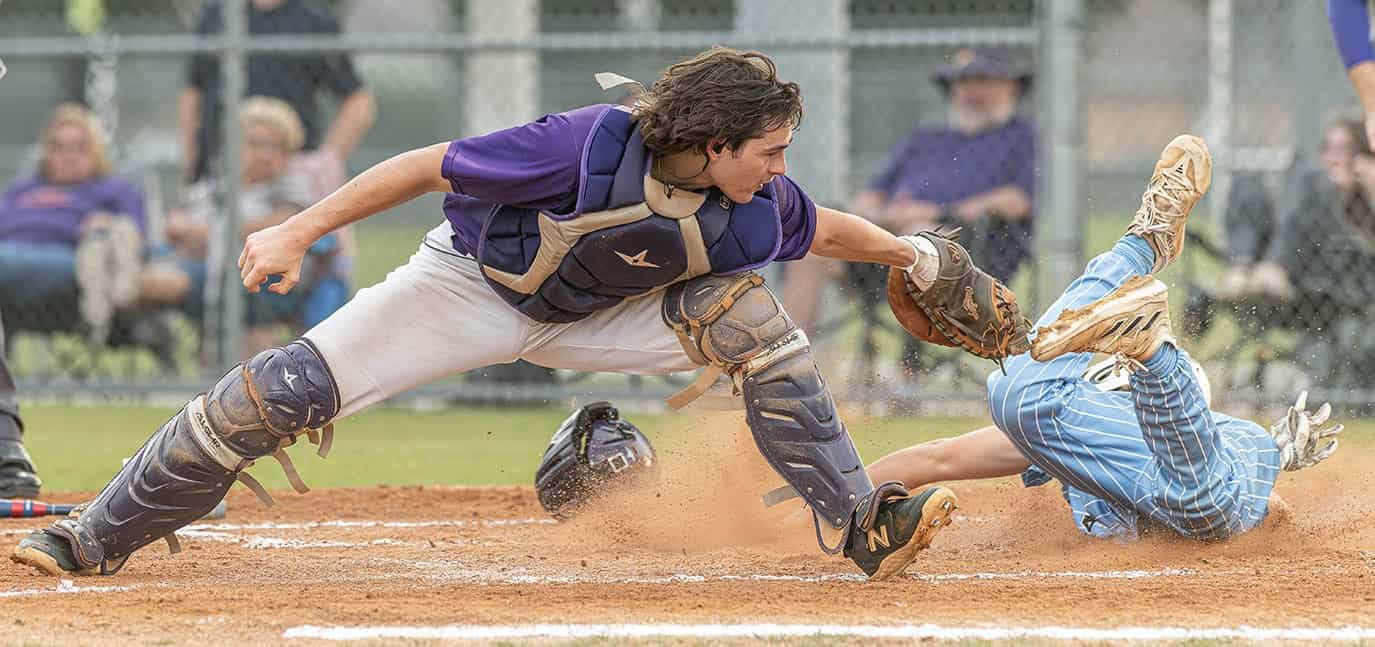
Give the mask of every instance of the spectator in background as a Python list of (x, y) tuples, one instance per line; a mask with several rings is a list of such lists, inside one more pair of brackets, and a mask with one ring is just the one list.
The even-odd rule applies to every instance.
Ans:
[(116, 309), (129, 306), (137, 299), (143, 240), (146, 224), (143, 196), (137, 187), (112, 173), (104, 132), (94, 115), (78, 104), (62, 104), (55, 110), (41, 135), (38, 168), (34, 176), (11, 183), (0, 200), (0, 301), (8, 308), (26, 309), (56, 307), (59, 303), (76, 300), (94, 342), (105, 341)]
[[(240, 238), (283, 221), (314, 202), (310, 178), (291, 165), (292, 156), (301, 148), (305, 138), (304, 126), (290, 105), (280, 100), (266, 97), (249, 97), (241, 108), (242, 131), (240, 208), (243, 220)], [(202, 181), (190, 188), (186, 207), (169, 213), (165, 231), (171, 251), (151, 264), (144, 276), (141, 292), (146, 303), (182, 304), (192, 317), (200, 316), (209, 269), (228, 267), (234, 260), (219, 258), (210, 242), (222, 223), (212, 181)], [(312, 247), (302, 271), (302, 283), (286, 296), (265, 290), (247, 296), (248, 329), (245, 342), (246, 357), (277, 343), (278, 324), (293, 325), (293, 336), (321, 321), (348, 300), (349, 290), (346, 277), (340, 275), (338, 235), (330, 234)]]
[[(304, 125), (304, 150), (295, 162), (313, 181), (312, 191), (318, 198), (343, 184), (346, 173), (344, 163), (373, 124), (376, 108), (373, 96), (362, 84), (349, 53), (306, 53), (257, 53), (248, 55), (246, 96), (273, 97), (288, 103)], [(219, 147), (221, 81), (218, 58), (200, 53), (190, 60), (186, 85), (178, 99), (178, 132), (183, 154), (183, 178), (188, 184), (209, 175)], [(248, 3), (247, 30), (250, 35), (314, 34), (331, 35), (340, 34), (339, 23), (325, 4), (311, 0), (252, 0)], [(194, 26), (197, 35), (218, 34), (223, 28), (220, 2), (209, 2)], [(326, 129), (316, 95), (323, 90), (333, 94), (338, 101), (334, 122)]]
[[(1007, 284), (1030, 252), (1035, 186), (1035, 130), (1030, 121), (1016, 114), (1020, 100), (1030, 85), (1030, 73), (1008, 61), (1002, 54), (990, 50), (967, 48), (956, 51), (949, 65), (939, 67), (934, 77), (950, 103), (946, 123), (933, 127), (918, 127), (893, 149), (867, 187), (851, 202), (850, 211), (900, 235), (945, 224), (963, 227), (962, 241), (980, 267)], [(839, 264), (827, 259), (809, 257), (786, 267), (784, 296), (790, 314), (801, 327), (809, 328), (815, 325), (822, 284), (838, 272)]]
[(1268, 327), (1301, 329), (1298, 357), (1309, 377), (1331, 386), (1344, 382), (1343, 374), (1365, 373), (1366, 369), (1354, 370), (1371, 351), (1363, 315), (1375, 301), (1375, 180), (1375, 163), (1361, 118), (1343, 117), (1328, 123), (1316, 159), (1298, 159), (1286, 176), (1283, 193), (1276, 200), (1258, 176), (1242, 174), (1234, 180), (1224, 220), (1229, 268), (1209, 293), (1192, 298), (1186, 319), (1202, 333), (1215, 300), (1231, 307), (1237, 317)]

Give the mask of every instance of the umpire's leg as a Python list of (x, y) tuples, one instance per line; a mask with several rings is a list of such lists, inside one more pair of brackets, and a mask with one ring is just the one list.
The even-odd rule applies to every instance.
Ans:
[(19, 416), (15, 383), (8, 368), (5, 352), (5, 339), (2, 320), (0, 322), (0, 498), (32, 498), (38, 495), (41, 485), (32, 461), (22, 443), (22, 422)]

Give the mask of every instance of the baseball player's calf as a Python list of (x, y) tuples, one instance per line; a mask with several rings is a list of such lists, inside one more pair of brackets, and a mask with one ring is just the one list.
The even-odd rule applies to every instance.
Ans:
[(297, 435), (325, 430), (322, 452), (327, 450), (331, 421), (340, 406), (334, 380), (317, 351), (304, 338), (281, 348), (269, 349), (230, 370), (208, 393), (195, 398), (159, 429), (92, 502), (85, 506), (79, 517), (67, 517), (25, 538), (14, 552), (13, 559), (53, 574), (114, 574), (133, 552), (163, 537), (176, 549), (174, 531), (206, 515), (220, 502), (237, 478), (265, 497), (261, 487), (243, 471), (257, 459), (271, 455), (280, 460), (297, 490), (305, 489), (282, 449), (293, 443)]

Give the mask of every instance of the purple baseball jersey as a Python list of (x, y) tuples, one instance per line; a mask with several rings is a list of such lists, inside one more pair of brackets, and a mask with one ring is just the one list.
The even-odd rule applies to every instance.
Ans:
[[(453, 243), (456, 250), (465, 254), (474, 254), (485, 219), (497, 204), (537, 209), (556, 215), (570, 215), (576, 212), (584, 148), (599, 116), (608, 106), (595, 105), (560, 113), (547, 115), (533, 122), (484, 135), (452, 141), (443, 162), (442, 173), (454, 190), (444, 199), (444, 210), (455, 231)], [(775, 260), (795, 260), (806, 255), (815, 232), (816, 212), (814, 203), (792, 179), (780, 176), (772, 184), (778, 198), (783, 243)]]
[(21, 242), (39, 244), (63, 244), (75, 247), (79, 239), (81, 225), (90, 214), (101, 211), (131, 217), (141, 232), (146, 232), (146, 217), (142, 193), (132, 184), (118, 177), (110, 176), (72, 185), (54, 185), (36, 177), (12, 184), (0, 200), (0, 241)]

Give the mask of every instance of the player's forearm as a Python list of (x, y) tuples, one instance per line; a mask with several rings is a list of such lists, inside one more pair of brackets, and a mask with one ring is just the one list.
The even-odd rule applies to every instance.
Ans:
[(916, 260), (916, 253), (914, 248), (878, 226), (858, 216), (825, 207), (818, 206), (816, 231), (809, 251), (813, 254), (850, 261), (867, 262), (900, 267), (910, 267)]
[(895, 480), (900, 481), (909, 489), (916, 489), (932, 483), (990, 478), (1014, 475), (1024, 471), (1031, 465), (1001, 431), (991, 425), (954, 438), (940, 439), (898, 450), (879, 459), (866, 468), (871, 480), (877, 483)]
[(301, 230), (309, 241), (313, 241), (336, 229), (361, 220), (433, 191), (448, 192), (450, 188), (440, 169), (449, 144), (441, 143), (397, 155), (366, 170), (314, 205), (290, 218), (284, 224)]
[(335, 152), (342, 159), (347, 159), (353, 152), (361, 140), (371, 128), (376, 118), (376, 104), (373, 94), (365, 89), (361, 89), (347, 96), (340, 104), (334, 121), (326, 135), (322, 147)]
[(177, 131), (181, 152), (181, 177), (184, 182), (189, 182), (196, 159), (199, 153), (196, 135), (200, 125), (200, 119), (202, 94), (199, 89), (192, 87), (185, 87), (180, 93), (177, 100), (177, 107), (178, 119)]

